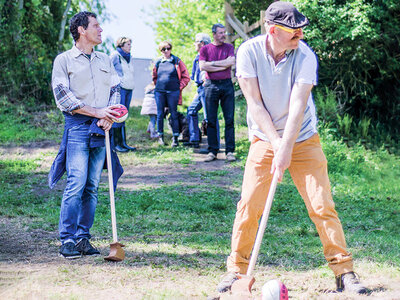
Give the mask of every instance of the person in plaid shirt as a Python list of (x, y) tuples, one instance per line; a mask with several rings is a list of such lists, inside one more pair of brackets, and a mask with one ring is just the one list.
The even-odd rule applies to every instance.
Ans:
[(82, 255), (95, 255), (101, 253), (89, 243), (91, 236), (89, 231), (93, 224), (97, 202), (97, 192), (106, 154), (104, 142), (104, 131), (110, 130), (114, 120), (114, 116), (119, 114), (112, 110), (120, 102), (119, 85), (119, 78), (110, 59), (106, 54), (94, 51), (93, 47), (101, 43), (101, 28), (94, 13), (88, 12), (80, 12), (71, 19), (70, 28), (75, 44), (71, 49), (60, 54), (56, 58), (53, 65), (52, 80), (52, 86), (56, 104), (63, 113), (65, 118), (65, 128), (60, 150), (54, 162), (49, 175), (49, 184), (52, 188), (65, 171), (67, 172), (67, 183), (62, 199), (59, 224), (59, 231), (61, 243), (60, 255), (68, 259), (80, 257)]

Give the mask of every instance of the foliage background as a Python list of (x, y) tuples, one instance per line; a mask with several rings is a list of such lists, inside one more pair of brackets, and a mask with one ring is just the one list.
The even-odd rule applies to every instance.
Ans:
[[(400, 108), (400, 2), (396, 0), (348, 0), (291, 0), (300, 11), (310, 19), (310, 25), (304, 29), (306, 42), (313, 48), (319, 59), (319, 85), (315, 90), (319, 118), (325, 126), (336, 132), (337, 137), (352, 141), (361, 141), (366, 144), (384, 144), (395, 152), (399, 145), (396, 138), (400, 133), (399, 124)], [(187, 65), (195, 55), (192, 45), (194, 35), (198, 32), (204, 31), (208, 34), (212, 23), (223, 22), (223, 1), (214, 2), (185, 0), (179, 1), (161, 0), (156, 23), (157, 38), (171, 40), (175, 48), (174, 52), (183, 58)], [(236, 0), (231, 2), (237, 18), (242, 22), (247, 21), (251, 24), (259, 20), (261, 10), (265, 10), (271, 1), (262, 2), (254, 0)]]
[(161, 0), (159, 6), (156, 10), (155, 16), (156, 20), (154, 27), (156, 31), (157, 44), (162, 41), (167, 40), (171, 42), (173, 46), (172, 53), (180, 57), (184, 62), (190, 71), (193, 60), (196, 54), (194, 47), (194, 39), (196, 34), (201, 32), (209, 34), (212, 39), (211, 27), (215, 23), (224, 23), (224, 0), (205, 0), (201, 1), (193, 0)]
[[(346, 114), (352, 116), (354, 121), (352, 131), (360, 130), (357, 122), (370, 119), (375, 127), (375, 134), (382, 135), (383, 127), (394, 136), (399, 136), (400, 94), (400, 2), (396, 0), (292, 0), (296, 7), (310, 19), (310, 25), (304, 29), (305, 39), (319, 57), (319, 82), (322, 87), (319, 92), (329, 97), (329, 93), (333, 92), (337, 103), (335, 108), (341, 119)], [(267, 8), (265, 3), (257, 1), (237, 0), (232, 3), (236, 16), (243, 21), (247, 20), (250, 24), (258, 20), (260, 15), (259, 11)], [(332, 119), (323, 121), (336, 121), (336, 117)]]
[[(45, 103), (52, 103), (52, 94), (50, 86), (52, 63), (57, 54), (71, 47), (72, 39), (69, 33), (68, 21), (74, 14), (81, 10), (90, 10), (98, 14), (98, 18), (103, 20), (109, 17), (104, 10), (104, 6), (101, 0), (86, 0), (82, 1), (72, 0), (0, 0), (0, 66), (2, 70), (0, 74), (0, 95), (7, 96), (9, 101), (27, 103), (33, 106)], [(69, 3), (70, 6), (67, 13), (67, 21), (61, 29), (63, 15)], [(59, 42), (60, 31), (64, 31), (63, 37)]]
[[(380, 146), (384, 144), (392, 151), (399, 148), (400, 84), (400, 0), (291, 0), (311, 20), (310, 25), (304, 29), (306, 40), (319, 57), (319, 83), (314, 92), (319, 117), (324, 125), (335, 131), (337, 137)], [(57, 54), (69, 48), (72, 42), (68, 29), (68, 21), (78, 10), (87, 9), (96, 12), (100, 21), (110, 18), (102, 0), (0, 0), (0, 65), (3, 72), (0, 73), (0, 96), (6, 96), (7, 101), (32, 107), (52, 103), (52, 95), (50, 87), (52, 62)], [(157, 41), (170, 40), (174, 46), (173, 53), (180, 56), (190, 70), (195, 53), (193, 43), (195, 34), (199, 32), (211, 33), (211, 25), (217, 22), (224, 23), (224, 0), (201, 0), (160, 0), (159, 6), (150, 12), (154, 17)], [(232, 3), (237, 18), (242, 21), (247, 21), (251, 24), (260, 18), (260, 10), (265, 9), (270, 1), (236, 0)], [(110, 46), (111, 41), (106, 41), (99, 49), (106, 52)], [(64, 25), (62, 18), (69, 3)]]

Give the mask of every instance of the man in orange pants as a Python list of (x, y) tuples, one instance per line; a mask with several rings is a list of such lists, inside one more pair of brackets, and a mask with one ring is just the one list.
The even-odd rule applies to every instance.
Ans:
[(303, 35), (302, 28), (309, 23), (308, 19), (297, 10), (291, 3), (278, 1), (271, 4), (266, 11), (265, 20), (266, 35), (260, 35), (242, 44), (237, 52), (237, 75), (239, 83), (248, 104), (248, 122), (251, 144), (245, 169), (241, 199), (237, 206), (232, 236), (231, 253), (227, 261), (228, 272), (217, 288), (220, 293), (229, 290), (238, 273), (245, 274), (247, 270), (258, 227), (258, 221), (263, 212), (273, 172), (277, 173), (280, 182), (285, 170), (289, 170), (295, 184), (305, 203), (310, 217), (315, 224), (323, 246), (325, 256), (336, 278), (337, 291), (345, 290), (357, 293), (366, 293), (367, 289), (361, 285), (353, 271), (353, 263), (351, 255), (347, 250), (343, 230), (332, 199), (327, 169), (327, 162), (321, 147), (317, 130), (317, 121), (311, 93), (313, 86), (317, 84), (317, 58), (311, 49), (302, 41)]

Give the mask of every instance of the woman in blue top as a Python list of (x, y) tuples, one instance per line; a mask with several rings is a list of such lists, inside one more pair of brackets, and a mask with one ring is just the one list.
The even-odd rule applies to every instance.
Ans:
[(163, 56), (157, 60), (153, 69), (153, 81), (155, 85), (155, 97), (157, 105), (157, 127), (159, 135), (159, 142), (161, 145), (165, 145), (163, 127), (164, 127), (163, 122), (165, 113), (164, 108), (168, 106), (171, 116), (172, 122), (173, 140), (171, 146), (178, 147), (179, 125), (177, 109), (177, 105), (182, 103), (182, 99), (181, 92), (190, 80), (189, 74), (185, 65), (178, 57), (171, 54), (172, 46), (170, 42), (164, 41), (159, 44), (159, 49)]

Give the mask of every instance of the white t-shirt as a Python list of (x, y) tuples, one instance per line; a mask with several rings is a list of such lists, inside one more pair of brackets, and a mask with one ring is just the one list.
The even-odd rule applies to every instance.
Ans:
[[(266, 44), (267, 35), (259, 35), (243, 43), (239, 48), (237, 53), (236, 76), (242, 78), (258, 78), (260, 92), (265, 106), (279, 135), (282, 137), (288, 117), (290, 96), (294, 83), (317, 84), (317, 71), (318, 65), (316, 56), (304, 41), (300, 41), (298, 49), (288, 51), (285, 58), (276, 65), (272, 57), (267, 53)], [(314, 103), (311, 94), (310, 94), (304, 114), (301, 128), (298, 136), (295, 142), (300, 142), (309, 138), (317, 132), (317, 120)], [(250, 141), (255, 136), (263, 140), (268, 141), (267, 137), (260, 129), (254, 121), (248, 109), (247, 118)]]

